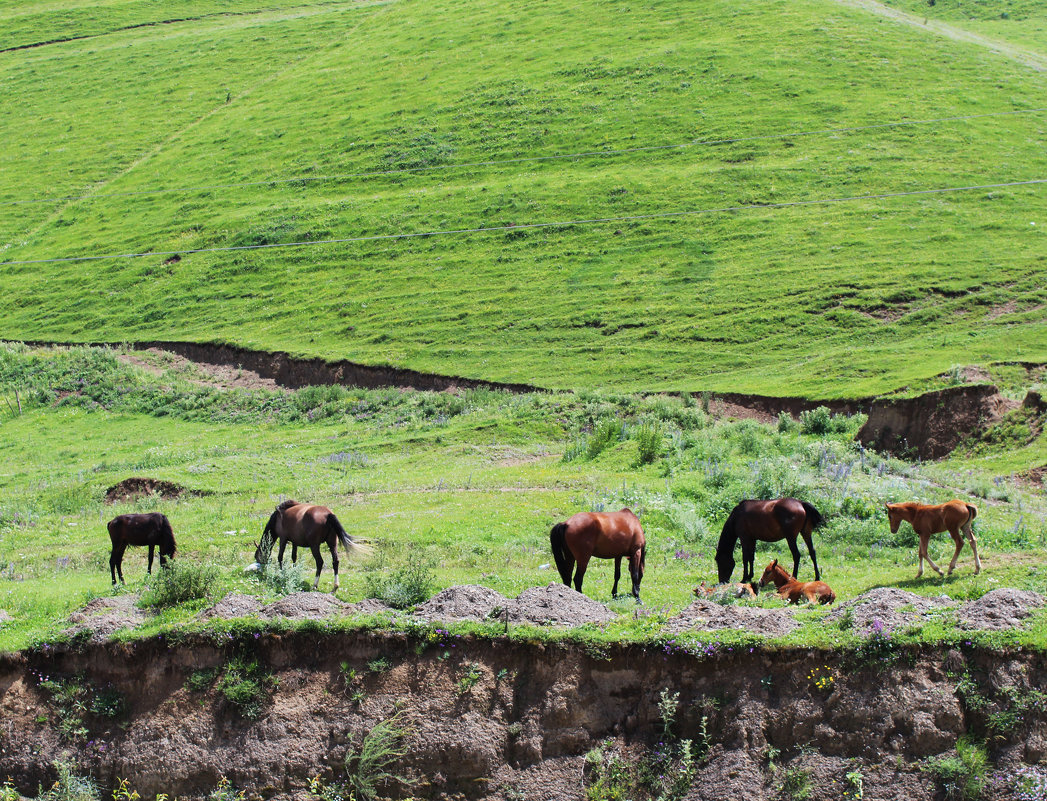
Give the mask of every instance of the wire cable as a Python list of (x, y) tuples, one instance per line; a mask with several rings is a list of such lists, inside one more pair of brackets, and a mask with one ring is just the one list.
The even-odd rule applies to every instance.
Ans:
[(1047, 178), (1021, 181), (871, 194), (832, 198), (734, 206), (646, 214), (547, 222), (387, 234), (254, 245), (228, 246), (169, 251), (151, 251), (122, 254), (90, 255), (0, 262), (0, 267), (22, 265), (140, 258), (150, 256), (180, 256), (201, 253), (211, 253), (306, 247), (310, 246), (481, 233), (528, 230), (557, 227), (568, 227), (658, 219), (669, 219), (708, 214), (822, 205), (868, 200), (885, 199), (1037, 185), (1047, 183)]

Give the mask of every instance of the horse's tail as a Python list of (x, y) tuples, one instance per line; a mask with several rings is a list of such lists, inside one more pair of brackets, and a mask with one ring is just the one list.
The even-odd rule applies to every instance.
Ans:
[(975, 518), (977, 514), (977, 507), (971, 504), (965, 504), (969, 512), (969, 516), (968, 523), (972, 522)]
[(564, 584), (570, 586), (572, 567), (569, 561), (566, 540), (567, 523), (558, 523), (551, 528), (550, 535), (550, 540), (552, 552), (559, 573)]
[(356, 553), (366, 553), (370, 551), (370, 547), (365, 543), (361, 541), (353, 539), (346, 531), (334, 513), (328, 513), (326, 525), (336, 536), (338, 540), (349, 554)]
[(165, 554), (165, 548), (168, 556), (174, 556), (176, 552), (176, 544), (172, 527), (167, 517), (161, 514), (160, 517), (160, 534), (162, 539), (161, 554)]
[(800, 501), (806, 513), (806, 521), (809, 526), (805, 525), (805, 529), (809, 532), (818, 526), (823, 522), (823, 517), (813, 505), (805, 501)]

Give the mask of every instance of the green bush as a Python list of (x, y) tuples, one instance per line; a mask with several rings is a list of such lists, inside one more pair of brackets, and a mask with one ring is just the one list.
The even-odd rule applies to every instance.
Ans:
[(406, 609), (426, 601), (432, 594), (435, 583), (435, 575), (429, 566), (424, 564), (412, 564), (397, 569), (388, 575), (375, 573), (367, 574), (365, 592), (367, 597), (379, 600), (389, 606), (399, 609)]
[(38, 801), (99, 801), (100, 793), (94, 782), (88, 777), (80, 776), (74, 773), (75, 764), (59, 760), (52, 763), (57, 772), (57, 779), (49, 790), (38, 792)]
[(195, 600), (199, 600), (211, 597), (217, 589), (219, 578), (219, 570), (213, 566), (178, 560), (172, 560), (152, 577), (148, 591), (143, 595), (141, 604), (145, 606), (168, 607)]
[(988, 764), (988, 758), (984, 747), (962, 738), (956, 743), (957, 756), (941, 756), (927, 760), (925, 769), (933, 775), (940, 784), (947, 801), (977, 801), (983, 797), (986, 787), (986, 775)]
[(287, 595), (309, 589), (311, 581), (306, 577), (304, 568), (298, 564), (287, 563), (282, 568), (274, 559), (268, 559), (262, 570), (255, 574), (265, 585), (278, 594)]
[(229, 663), (215, 686), (216, 690), (245, 718), (254, 719), (260, 717), (270, 698), (271, 688), (274, 682), (272, 676), (264, 672), (256, 661), (238, 657)]
[(662, 452), (662, 433), (659, 425), (646, 423), (637, 430), (635, 437), (637, 444), (637, 460), (639, 465), (651, 464), (658, 459)]

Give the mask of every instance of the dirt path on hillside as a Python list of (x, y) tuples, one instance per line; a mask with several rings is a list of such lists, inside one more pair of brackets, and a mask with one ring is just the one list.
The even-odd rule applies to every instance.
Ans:
[(1025, 66), (1040, 72), (1047, 71), (1047, 54), (1045, 54), (957, 27), (941, 21), (922, 17), (884, 5), (876, 0), (836, 0), (839, 4), (864, 10), (910, 26), (916, 27), (953, 40), (974, 44), (1002, 55)]

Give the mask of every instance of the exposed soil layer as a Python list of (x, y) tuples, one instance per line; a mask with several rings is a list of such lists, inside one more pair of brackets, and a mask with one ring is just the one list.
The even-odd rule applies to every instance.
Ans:
[(106, 490), (105, 501), (108, 504), (131, 502), (139, 498), (155, 495), (165, 499), (172, 499), (177, 498), (184, 494), (201, 495), (201, 492), (188, 490), (184, 487), (172, 482), (145, 477), (133, 477), (124, 480)]
[[(868, 397), (849, 400), (823, 400), (730, 393), (715, 393), (710, 406), (715, 415), (773, 421), (783, 412), (794, 417), (823, 405), (838, 414), (866, 413), (870, 417), (858, 436), (862, 443), (882, 451), (933, 460), (945, 456), (964, 439), (998, 421), (1015, 403), (1003, 397), (993, 385), (975, 384), (946, 388), (913, 398), (887, 399)], [(543, 392), (547, 389), (529, 384), (488, 381), (427, 373), (393, 367), (363, 365), (344, 360), (330, 361), (295, 357), (285, 352), (256, 351), (229, 345), (164, 341), (129, 343), (134, 349), (166, 352), (196, 363), (212, 378), (230, 386), (298, 388), (313, 385), (337, 384), (367, 388), (397, 387), (437, 391), (480, 388), (517, 392)], [(26, 344), (46, 346), (60, 343), (35, 342)], [(110, 343), (85, 343), (104, 347)]]
[[(225, 776), (234, 787), (263, 798), (298, 799), (315, 775), (329, 782), (345, 778), (344, 761), (376, 724), (399, 711), (407, 751), (392, 770), (414, 784), (386, 783), (383, 795), (439, 799), (582, 799), (588, 751), (598, 746), (633, 766), (650, 759), (666, 736), (658, 707), (664, 693), (680, 695), (674, 735), (709, 746), (686, 799), (776, 798), (787, 770), (809, 776), (813, 801), (842, 798), (846, 772), (862, 772), (866, 799), (935, 798), (938, 788), (920, 760), (953, 753), (959, 736), (984, 737), (987, 717), (1047, 682), (1047, 666), (1038, 654), (919, 649), (867, 661), (808, 649), (716, 648), (690, 652), (652, 647), (544, 645), (498, 638), (459, 637), (453, 650), (424, 636), (374, 632), (327, 634), (310, 631), (168, 641), (163, 638), (45, 649), (0, 658), (0, 772), (25, 793), (53, 782), (53, 759), (73, 759), (108, 791), (124, 778), (145, 798), (161, 792), (188, 798), (205, 798)], [(1047, 712), (1034, 707), (990, 744), (991, 770), (1005, 775), (1047, 757)], [(218, 677), (231, 660), (253, 659), (275, 678), (257, 719), (242, 718), (223, 696), (218, 681), (201, 688), (201, 670)], [(117, 692), (125, 704), (117, 719), (83, 713), (83, 735), (60, 735), (63, 712), (41, 677)], [(971, 710), (963, 704), (975, 686), (985, 705)], [(833, 680), (820, 688), (813, 675), (830, 675)], [(961, 673), (969, 684), (959, 693), (956, 682)], [(368, 667), (379, 661), (388, 666), (378, 672)]]

